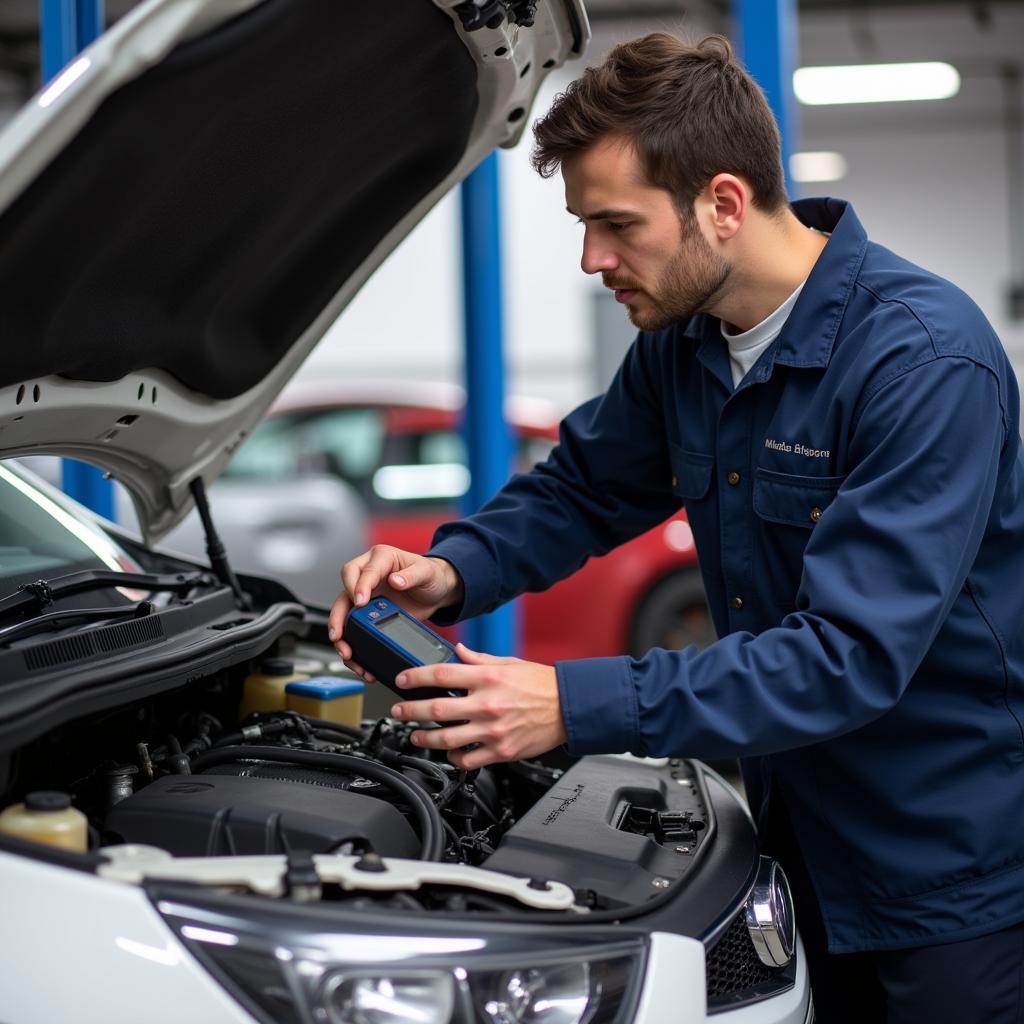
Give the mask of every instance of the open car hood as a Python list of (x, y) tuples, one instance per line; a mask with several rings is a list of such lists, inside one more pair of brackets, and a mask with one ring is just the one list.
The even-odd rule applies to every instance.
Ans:
[(157, 541), (189, 512), (191, 479), (213, 480), (359, 287), (440, 198), (492, 150), (518, 141), (538, 86), (549, 69), (582, 52), (590, 32), (580, 0), (541, 0), (532, 27), (513, 23), (530, 9), (520, 0), (500, 0), (501, 24), (467, 31), (461, 22), (476, 0), (388, 0), (388, 4), (325, 0), (149, 0), (131, 11), (38, 94), (0, 134), (0, 331), (6, 350), (0, 369), (0, 456), (51, 453), (83, 459), (107, 470), (131, 491), (146, 540)]

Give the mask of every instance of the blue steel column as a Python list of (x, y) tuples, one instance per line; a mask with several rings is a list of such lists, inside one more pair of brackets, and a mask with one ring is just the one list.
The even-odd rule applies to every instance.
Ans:
[(764, 91), (778, 123), (782, 140), (782, 153), (787, 191), (791, 198), (796, 198), (790, 173), (789, 157), (798, 148), (798, 125), (792, 79), (798, 57), (798, 23), (797, 0), (739, 0), (735, 7), (739, 17), (741, 50), (745, 66)]
[[(42, 76), (45, 82), (51, 80), (69, 63), (76, 54), (100, 34), (103, 28), (103, 0), (40, 0), (40, 21), (42, 64)], [(96, 467), (66, 458), (62, 464), (62, 481), (65, 492), (108, 519), (114, 519), (113, 486)]]
[[(474, 512), (507, 481), (511, 466), (512, 443), (504, 417), (503, 320), (499, 188), (497, 153), (492, 153), (463, 183), (461, 190), (465, 349), (465, 382), (467, 397), (464, 428), (471, 479), (470, 489), (463, 501), (463, 512)], [(497, 655), (514, 655), (517, 651), (516, 608), (507, 604), (491, 613), (466, 622), (465, 640), (470, 648)]]

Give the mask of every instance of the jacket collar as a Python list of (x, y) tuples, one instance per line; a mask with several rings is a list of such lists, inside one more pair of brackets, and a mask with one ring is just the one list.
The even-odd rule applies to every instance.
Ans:
[(823, 367), (828, 365), (839, 327), (863, 261), (868, 241), (866, 233), (850, 204), (840, 199), (824, 198), (798, 200), (792, 204), (792, 211), (802, 223), (831, 235), (814, 266), (800, 295), (778, 338), (775, 361), (791, 366), (808, 367)]
[[(839, 327), (866, 252), (868, 238), (851, 205), (843, 200), (830, 198), (796, 200), (791, 207), (796, 217), (807, 226), (830, 233), (830, 237), (814, 266), (798, 299), (779, 336), (771, 347), (771, 356), (763, 360), (748, 380), (752, 383), (762, 382), (769, 377), (775, 362), (797, 367), (824, 367), (828, 365)], [(684, 333), (702, 341), (697, 357), (704, 363), (727, 378), (728, 354), (721, 337), (718, 318), (699, 315), (691, 319)]]

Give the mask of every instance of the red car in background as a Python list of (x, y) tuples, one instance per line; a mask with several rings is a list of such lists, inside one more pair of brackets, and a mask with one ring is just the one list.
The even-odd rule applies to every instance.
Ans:
[[(377, 386), (361, 382), (357, 385), (309, 384), (290, 388), (235, 456), (224, 477), (286, 480), (316, 473), (339, 476), (358, 492), (369, 510), (370, 540), (413, 551), (426, 551), (437, 525), (458, 515), (458, 499), (468, 489), (469, 477), (459, 424), (465, 394), (457, 387), (439, 384), (391, 383)], [(694, 642), (702, 647), (714, 639), (698, 569), (692, 534), (683, 512), (605, 556), (590, 559), (581, 570), (546, 591), (522, 597), (522, 657), (540, 662), (628, 653), (640, 654), (652, 647), (678, 648)], [(524, 470), (545, 458), (558, 437), (558, 417), (548, 402), (510, 398), (505, 412), (515, 437), (516, 469)], [(324, 566), (331, 574), (329, 602), (337, 588), (337, 565)]]

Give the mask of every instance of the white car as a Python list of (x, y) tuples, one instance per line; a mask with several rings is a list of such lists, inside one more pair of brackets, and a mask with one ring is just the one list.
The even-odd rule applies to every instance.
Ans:
[[(553, 755), (467, 774), (408, 746), (409, 726), (383, 717), (339, 721), (333, 699), (354, 699), (326, 638), (326, 619), (273, 579), (234, 574), (213, 533), (204, 492), (362, 282), (437, 200), (495, 146), (514, 143), (545, 71), (582, 52), (589, 34), (580, 0), (405, 0), (360, 4), (335, 0), (150, 0), (132, 11), (43, 90), (0, 135), (0, 456), (61, 455), (100, 464), (132, 493), (144, 541), (109, 526), (15, 464), (0, 465), (0, 1013), (3, 1024), (178, 1024), (509, 1024), (806, 1023), (812, 1015), (805, 965), (782, 872), (761, 854), (741, 796), (698, 761)], [(153, 548), (197, 503), (209, 535), (213, 570)]]

